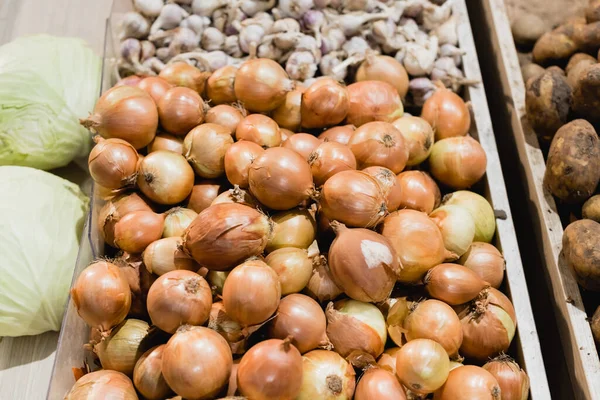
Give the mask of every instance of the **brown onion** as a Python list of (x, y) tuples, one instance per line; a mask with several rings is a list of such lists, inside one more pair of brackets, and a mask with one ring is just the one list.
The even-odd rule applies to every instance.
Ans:
[(438, 343), (429, 339), (415, 339), (405, 344), (396, 355), (396, 361), (397, 375), (401, 383), (414, 392), (418, 394), (427, 394), (433, 392), (442, 386), (448, 377), (449, 373), (449, 358), (444, 348)]
[(317, 229), (314, 212), (304, 209), (296, 208), (291, 210), (280, 212), (273, 215), (272, 220), (274, 225), (273, 234), (268, 243), (266, 249), (267, 253), (278, 249), (288, 247), (295, 247), (301, 249), (308, 249), (315, 239)]
[(131, 292), (125, 276), (117, 266), (107, 261), (98, 261), (91, 264), (83, 270), (75, 282), (71, 290), (71, 296), (80, 317), (89, 325), (104, 333), (123, 321), (128, 314), (131, 304)]
[(458, 256), (462, 256), (469, 248), (472, 244), (475, 233), (475, 224), (469, 211), (461, 207), (454, 205), (447, 205), (436, 208), (433, 212), (429, 214), (430, 218), (436, 223), (442, 235), (446, 249)]
[(212, 289), (214, 294), (222, 295), (222, 291), (224, 284), (229, 272), (225, 271), (216, 271), (212, 270), (207, 272), (206, 278), (207, 282), (208, 282)]
[(472, 300), (485, 288), (490, 285), (471, 270), (458, 264), (445, 263), (437, 266), (429, 270), (424, 279), (425, 287), (429, 295), (434, 298), (441, 300), (451, 305), (458, 305), (466, 303)]
[(262, 58), (246, 60), (239, 68), (235, 76), (234, 89), (236, 98), (243, 103), (246, 108), (253, 112), (267, 112), (273, 110), (279, 106), (284, 102), (287, 93), (294, 89), (294, 85), (283, 68), (275, 61)]
[(159, 204), (170, 205), (180, 203), (191, 193), (194, 183), (194, 172), (186, 160), (182, 155), (168, 151), (161, 150), (148, 154), (140, 163), (138, 169), (137, 184), (140, 190), (151, 200)]
[(250, 141), (240, 141), (232, 144), (227, 150), (224, 157), (224, 166), (226, 175), (229, 182), (235, 185), (239, 185), (242, 189), (247, 189), (249, 185), (248, 178), (248, 174), (250, 166), (254, 161), (265, 150), (259, 145)]
[(300, 393), (295, 400), (313, 400), (317, 399), (340, 400), (348, 400), (353, 398), (355, 387), (355, 372), (351, 364), (335, 352), (326, 350), (313, 350), (303, 355), (303, 375)]
[(305, 295), (295, 293), (285, 297), (281, 300), (274, 319), (269, 322), (269, 337), (273, 338), (284, 339), (289, 336), (293, 345), (303, 354), (318, 347), (326, 347), (331, 346), (326, 335), (326, 319), (325, 314), (318, 303), (311, 298)]
[(160, 133), (155, 136), (152, 142), (148, 146), (148, 153), (154, 152), (160, 150), (166, 150), (174, 152), (179, 154), (183, 154), (183, 139), (180, 137), (165, 133)]
[(206, 94), (213, 104), (233, 103), (237, 100), (234, 89), (235, 78), (238, 68), (232, 65), (228, 65), (218, 69), (212, 73), (206, 82)]
[(410, 311), (403, 324), (405, 331), (406, 340), (409, 341), (416, 339), (431, 339), (442, 345), (450, 357), (456, 356), (462, 343), (463, 335), (461, 323), (455, 311), (448, 305), (441, 301), (429, 299), (421, 302), (415, 303), (410, 307)]
[(137, 86), (148, 93), (157, 105), (161, 98), (165, 95), (168, 90), (172, 88), (172, 85), (164, 79), (160, 77), (147, 77), (138, 82)]
[(227, 128), (213, 123), (204, 123), (191, 130), (185, 137), (183, 148), (183, 153), (186, 158), (200, 177), (207, 178), (216, 178), (224, 175), (225, 171), (224, 160), (226, 151), (233, 144), (233, 140)]
[(175, 62), (168, 65), (160, 71), (159, 77), (165, 80), (175, 86), (188, 88), (195, 91), (199, 94), (203, 93), (206, 82), (210, 75), (208, 72), (204, 72), (193, 66), (184, 62)]
[(227, 270), (248, 258), (262, 253), (272, 232), (272, 225), (266, 216), (253, 208), (235, 203), (226, 203), (212, 206), (201, 212), (188, 228), (184, 236), (184, 248), (198, 263), (212, 270)]
[(322, 142), (310, 155), (308, 161), (311, 167), (314, 183), (318, 186), (323, 185), (327, 179), (339, 172), (347, 170), (355, 170), (357, 166), (355, 157), (351, 150), (347, 146), (334, 142)]
[(409, 150), (407, 166), (414, 166), (419, 164), (427, 159), (431, 153), (434, 142), (434, 134), (433, 130), (427, 121), (419, 117), (409, 116), (403, 116), (392, 123), (401, 133)]
[(89, 155), (88, 163), (90, 174), (94, 181), (105, 188), (114, 189), (119, 189), (132, 185), (135, 181), (139, 156), (136, 150), (132, 145), (125, 141), (120, 139), (109, 139), (97, 138), (96, 143)]
[(167, 238), (170, 237), (181, 237), (187, 228), (198, 214), (195, 211), (187, 208), (176, 207), (169, 210), (165, 213), (165, 219), (163, 233), (163, 237)]
[(315, 259), (313, 273), (305, 289), (305, 293), (314, 299), (322, 303), (333, 300), (340, 296), (343, 292), (333, 280), (326, 260), (324, 256), (320, 256)]
[(416, 171), (408, 171), (400, 173), (397, 177), (397, 181), (401, 189), (401, 199), (399, 209), (406, 208), (424, 212), (428, 214), (438, 207), (441, 201), (441, 193), (439, 188), (435, 182), (427, 172)]
[(282, 340), (276, 339), (272, 339), (259, 343), (251, 348), (242, 358), (238, 368), (237, 377), (237, 386), (241, 394), (254, 400), (289, 399), (295, 399), (300, 392), (303, 374), (302, 358), (299, 351), (292, 345), (289, 339)]
[(118, 86), (110, 89), (102, 95), (96, 104), (92, 115), (85, 119), (79, 120), (82, 125), (106, 139), (111, 138), (118, 138), (128, 142), (137, 149), (141, 149), (150, 143), (155, 136), (158, 123), (158, 113), (156, 104), (146, 92), (136, 87), (130, 86)]
[(453, 258), (452, 254), (445, 249), (441, 232), (432, 220), (424, 213), (412, 210), (401, 210), (392, 213), (383, 220), (382, 235), (389, 239), (398, 254), (402, 268), (398, 276), (399, 282), (412, 283), (420, 281), (429, 269), (441, 263), (447, 258)]
[(251, 114), (243, 119), (238, 125), (235, 132), (235, 136), (237, 141), (247, 140), (256, 143), (265, 148), (276, 147), (281, 144), (281, 135), (278, 124), (273, 119), (261, 114)]
[(252, 333), (263, 325), (257, 325), (257, 327), (244, 327), (229, 316), (226, 312), (223, 302), (215, 302), (212, 306), (209, 318), (208, 325), (209, 328), (219, 333), (228, 342), (233, 354), (242, 354), (246, 352), (247, 340)]
[(193, 325), (203, 325), (208, 319), (212, 303), (212, 293), (205, 279), (196, 273), (184, 270), (175, 270), (166, 273), (158, 278), (150, 288), (147, 300), (148, 311), (153, 324), (162, 330), (172, 334), (182, 325), (188, 324)]
[(202, 180), (195, 183), (192, 189), (192, 191), (187, 200), (186, 207), (193, 210), (198, 213), (203, 211), (208, 208), (217, 196), (224, 191), (227, 190), (227, 185), (223, 182), (215, 180)]
[(120, 86), (137, 86), (142, 79), (144, 79), (144, 77), (142, 76), (132, 75), (121, 79), (114, 85), (115, 87)]
[(356, 128), (354, 125), (346, 125), (342, 126), (338, 126), (330, 128), (321, 133), (317, 138), (324, 141), (336, 142), (345, 145), (347, 145)]
[(101, 364), (104, 369), (113, 370), (132, 376), (136, 362), (149, 347), (147, 344), (150, 327), (147, 322), (136, 319), (126, 319), (111, 330), (110, 335), (94, 345), (94, 351), (98, 356)]
[(281, 140), (282, 145), (287, 139), (288, 139), (296, 133), (284, 128), (280, 128)]
[(408, 74), (402, 64), (392, 57), (383, 55), (370, 55), (361, 64), (356, 73), (355, 79), (357, 82), (373, 80), (385, 82), (395, 87), (401, 98), (404, 98), (408, 92), (409, 82)]
[(208, 328), (197, 326), (182, 326), (169, 340), (163, 351), (162, 369), (164, 377), (169, 386), (179, 395), (191, 400), (213, 398), (218, 395), (228, 382), (233, 364), (231, 351), (226, 341), (216, 332)]
[(496, 247), (488, 243), (480, 242), (474, 242), (469, 249), (457, 262), (458, 263), (470, 269), (478, 275), (482, 279), (487, 282), (493, 287), (498, 289), (503, 281), (506, 261), (503, 256)]
[(402, 198), (401, 187), (395, 174), (388, 168), (377, 166), (373, 166), (363, 169), (362, 171), (367, 173), (375, 178), (379, 183), (386, 198), (386, 204), (389, 212), (396, 211), (399, 207)]
[(287, 93), (284, 102), (271, 112), (271, 116), (276, 123), (282, 128), (288, 129), (294, 132), (300, 128), (301, 124), (301, 108), (302, 94), (306, 89), (303, 87), (298, 87)]
[(408, 156), (408, 148), (405, 144), (404, 139), (400, 131), (391, 124), (386, 122), (369, 122), (357, 128), (349, 141), (348, 146), (353, 152), (360, 167), (364, 168), (372, 166), (382, 166), (391, 170), (396, 174), (400, 173), (405, 167)]
[(144, 264), (149, 272), (153, 273), (159, 276), (171, 271), (180, 270), (197, 271), (200, 267), (194, 260), (184, 253), (182, 245), (182, 237), (167, 237), (156, 241), (152, 243), (144, 250), (143, 257)]
[(445, 384), (438, 390), (434, 393), (434, 400), (471, 400), (475, 399), (482, 400), (499, 400), (504, 399), (499, 385), (494, 376), (479, 366), (467, 365), (451, 371)]
[(497, 381), (501, 391), (501, 398), (504, 400), (527, 400), (529, 397), (529, 379), (527, 373), (521, 369), (519, 365), (509, 356), (503, 354), (486, 363), (482, 368), (491, 373)]
[(153, 275), (144, 267), (141, 255), (135, 255), (124, 252), (119, 257), (114, 260), (114, 264), (120, 268), (127, 281), (131, 291), (131, 307), (128, 315), (133, 318), (144, 319), (148, 318), (146, 303), (147, 294), (150, 287), (157, 277)]
[(309, 164), (298, 154), (291, 150), (279, 147), (266, 149), (251, 165), (249, 171), (249, 184), (250, 192), (265, 206), (275, 210), (287, 210), (295, 207), (307, 200), (314, 191), (312, 175)]
[(485, 173), (487, 164), (487, 158), (484, 150), (480, 144), (470, 136), (464, 137), (453, 137), (441, 140), (435, 143), (429, 158), (429, 163), (431, 174), (440, 182), (455, 189), (462, 189), (469, 188), (480, 180)]
[(308, 128), (320, 128), (337, 125), (343, 121), (347, 114), (350, 106), (348, 93), (345, 87), (332, 78), (327, 77), (323, 77), (318, 79), (308, 87), (302, 95), (301, 106), (301, 126)]
[(301, 155), (304, 159), (309, 160), (311, 154), (322, 144), (322, 141), (316, 137), (310, 134), (304, 133), (298, 133), (287, 139), (281, 146), (288, 149), (292, 150)]
[(138, 400), (138, 396), (130, 379), (125, 375), (117, 371), (105, 370), (100, 370), (93, 372), (87, 373), (77, 381), (64, 398), (66, 400), (95, 399), (105, 399)]
[(384, 369), (372, 367), (365, 371), (357, 384), (354, 399), (357, 400), (405, 400), (407, 399), (405, 391), (394, 374)]
[(349, 229), (337, 222), (333, 222), (332, 227), (336, 233), (336, 237), (329, 250), (329, 266), (333, 279), (338, 285), (350, 298), (365, 302), (380, 302), (388, 298), (396, 282), (397, 275), (401, 268), (397, 255), (389, 240), (377, 233), (367, 229)]
[(258, 201), (250, 194), (246, 191), (242, 189), (236, 184), (233, 189), (230, 189), (220, 194), (211, 204), (212, 205), (228, 203), (236, 203), (244, 205), (255, 208), (259, 207)]
[(277, 273), (261, 260), (251, 260), (243, 263), (234, 268), (227, 277), (223, 289), (223, 303), (230, 317), (244, 326), (256, 325), (264, 322), (275, 313), (279, 304), (281, 295), (281, 288)]
[(429, 123), (435, 132), (435, 140), (439, 140), (451, 137), (463, 136), (467, 134), (470, 128), (471, 121), (469, 108), (460, 96), (449, 90), (445, 89), (439, 89), (430, 97), (425, 102), (422, 109), (421, 117)]
[(164, 344), (152, 348), (147, 351), (140, 357), (135, 366), (133, 373), (133, 382), (137, 390), (143, 395), (145, 399), (152, 400), (163, 400), (173, 392), (165, 381), (162, 371), (162, 359), (165, 346)]
[(183, 87), (174, 87), (167, 92), (159, 101), (157, 105), (161, 126), (170, 133), (177, 135), (185, 135), (193, 128), (202, 123), (204, 119), (204, 111), (205, 105), (202, 99), (198, 93), (191, 89)]
[(240, 122), (244, 119), (244, 115), (237, 109), (229, 105), (221, 104), (209, 109), (206, 114), (205, 122), (217, 124), (222, 126), (228, 129), (230, 134), (233, 135), (235, 132)]
[(355, 82), (347, 87), (350, 100), (350, 105), (346, 120), (348, 124), (352, 124), (358, 127), (366, 123), (374, 121), (381, 121), (390, 123), (402, 116), (404, 112), (402, 102), (397, 90), (388, 82), (372, 81)]
[(443, 205), (457, 205), (466, 209), (470, 212), (475, 224), (475, 232), (474, 241), (479, 242), (485, 242), (489, 243), (493, 239), (496, 229), (496, 224), (494, 211), (488, 200), (479, 194), (467, 190), (463, 190), (444, 195)]
[(278, 249), (272, 252), (266, 257), (265, 261), (278, 275), (281, 286), (282, 295), (286, 295), (292, 293), (297, 293), (304, 289), (312, 275), (312, 260), (309, 256), (307, 250), (297, 248), (290, 247)]
[(387, 213), (386, 198), (377, 180), (366, 172), (349, 170), (340, 172), (327, 180), (323, 186), (320, 203), (323, 214), (331, 221), (336, 220), (349, 226), (367, 228), (376, 226), (383, 219)]
[(157, 214), (152, 211), (135, 211), (124, 215), (114, 226), (114, 243), (117, 248), (132, 253), (140, 253), (149, 245), (153, 242), (161, 238), (164, 225), (164, 216), (161, 214)]
[(377, 363), (379, 367), (388, 371), (395, 375), (396, 375), (396, 356), (399, 351), (402, 347), (392, 347), (385, 350), (383, 354), (378, 358)]

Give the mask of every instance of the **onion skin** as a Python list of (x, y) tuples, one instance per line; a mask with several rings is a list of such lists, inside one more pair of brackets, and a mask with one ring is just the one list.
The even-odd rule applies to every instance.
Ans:
[(302, 95), (301, 106), (301, 125), (306, 128), (320, 128), (337, 125), (343, 121), (347, 114), (350, 106), (348, 92), (345, 88), (332, 78), (322, 77), (311, 84)]
[(381, 121), (390, 123), (403, 115), (404, 110), (400, 96), (395, 88), (386, 82), (372, 81), (355, 82), (347, 87), (350, 101), (350, 105), (346, 119), (347, 123), (359, 127), (366, 123), (374, 121)]
[(317, 138), (324, 141), (336, 142), (345, 145), (347, 145), (356, 128), (354, 125), (346, 125), (342, 126), (336, 126), (328, 129), (321, 133)]
[(444, 197), (442, 205), (458, 205), (467, 209), (471, 214), (475, 223), (475, 231), (474, 242), (483, 242), (490, 243), (494, 236), (496, 229), (496, 224), (494, 212), (491, 205), (485, 198), (478, 194), (464, 190), (451, 193)]
[(144, 251), (143, 256), (144, 264), (149, 272), (153, 273), (159, 276), (171, 271), (180, 270), (197, 271), (200, 267), (193, 259), (183, 252), (181, 237), (167, 237), (156, 241), (150, 244)]
[(152, 211), (135, 211), (126, 215), (117, 222), (114, 227), (114, 243), (117, 248), (132, 253), (141, 253), (149, 245), (153, 242), (161, 238), (164, 225), (164, 215), (157, 214)]
[(218, 105), (228, 103), (233, 103), (237, 100), (234, 89), (235, 78), (237, 71), (237, 67), (231, 65), (227, 65), (218, 69), (211, 74), (206, 83), (206, 93), (208, 97), (213, 103)]
[(183, 139), (180, 137), (165, 133), (161, 133), (156, 135), (152, 142), (148, 146), (148, 153), (160, 150), (166, 150), (174, 152), (179, 154), (183, 154)]
[(126, 319), (111, 330), (110, 335), (102, 340), (94, 346), (94, 351), (98, 356), (103, 368), (109, 370), (113, 370), (132, 376), (136, 362), (142, 355), (147, 348), (145, 343), (149, 333), (150, 327), (145, 321), (134, 319)]
[(248, 110), (254, 112), (267, 112), (273, 110), (283, 103), (288, 92), (293, 91), (293, 85), (284, 69), (275, 61), (263, 58), (247, 60), (240, 66), (235, 76), (234, 89), (236, 98), (243, 103)]
[(440, 205), (441, 199), (441, 193), (439, 188), (433, 179), (425, 172), (413, 170), (414, 171), (406, 171), (399, 174), (396, 179), (401, 189), (401, 199), (399, 209), (406, 208), (424, 212), (429, 214)]
[(479, 143), (474, 139), (469, 136), (464, 137), (454, 137), (440, 140), (434, 144), (429, 160), (430, 171), (433, 176), (442, 183), (454, 189), (465, 189), (470, 187), (479, 181), (485, 173), (487, 164), (487, 158), (485, 152)]
[(303, 87), (297, 87), (292, 91), (288, 92), (284, 101), (282, 104), (272, 111), (271, 116), (280, 127), (295, 132), (299, 130), (301, 125), (301, 108), (302, 94), (306, 89)]
[(65, 397), (65, 400), (96, 399), (109, 399), (134, 400), (138, 400), (138, 397), (131, 381), (127, 376), (117, 371), (105, 370), (98, 370), (98, 371), (87, 373), (77, 381)]
[(312, 275), (312, 259), (309, 257), (307, 249), (289, 248), (283, 248), (275, 250), (266, 257), (265, 262), (277, 273), (281, 287), (281, 291), (283, 295), (300, 292), (306, 286)]
[(237, 109), (229, 105), (224, 104), (220, 104), (208, 110), (205, 118), (205, 122), (210, 123), (214, 123), (222, 126), (228, 129), (230, 134), (233, 135), (235, 132), (237, 127), (244, 117), (242, 113)]
[(96, 183), (106, 188), (113, 189), (120, 189), (124, 187), (132, 185), (135, 181), (137, 170), (137, 165), (139, 158), (137, 151), (132, 145), (125, 141), (120, 139), (105, 139), (99, 138), (96, 145), (92, 149), (88, 158), (88, 164), (91, 176)]
[(383, 354), (378, 358), (377, 363), (379, 367), (388, 371), (395, 375), (396, 375), (396, 356), (401, 347), (393, 347), (385, 350)]
[(194, 183), (194, 171), (183, 156), (169, 151), (161, 150), (148, 154), (140, 163), (138, 169), (137, 184), (140, 190), (151, 200), (159, 204), (170, 205), (176, 204), (182, 202), (191, 193)]
[(246, 191), (242, 189), (238, 186), (234, 186), (234, 188), (229, 190), (222, 193), (213, 201), (211, 205), (221, 204), (228, 203), (236, 203), (248, 206), (254, 208), (258, 208), (259, 206), (258, 201), (251, 195)]
[[(408, 316), (413, 304), (412, 302), (408, 301), (406, 297), (402, 297), (398, 298), (389, 298), (384, 303), (380, 303), (380, 310), (386, 315), (386, 319), (388, 335), (397, 346), (402, 347), (406, 342), (404, 324), (405, 321)], [(390, 307), (387, 311), (381, 306)]]
[(265, 215), (250, 207), (234, 203), (228, 203), (214, 205), (201, 212), (184, 233), (184, 248), (199, 264), (209, 269), (222, 271), (227, 270), (248, 258), (262, 253), (272, 232), (272, 225)]
[(408, 159), (406, 165), (409, 166), (415, 166), (426, 160), (430, 156), (434, 143), (434, 132), (428, 122), (421, 118), (412, 116), (403, 116), (392, 123), (401, 133), (409, 150)]
[(445, 384), (438, 390), (434, 394), (434, 400), (470, 400), (474, 399), (483, 400), (499, 400), (504, 398), (501, 394), (501, 390), (495, 378), (487, 371), (480, 367), (469, 365), (462, 366), (451, 371)]
[(228, 189), (227, 185), (221, 181), (211, 180), (202, 180), (195, 183), (189, 196), (186, 202), (186, 207), (193, 210), (198, 213), (202, 212), (211, 205), (218, 195)]
[(392, 171), (385, 167), (373, 166), (374, 167), (369, 167), (362, 170), (372, 176), (377, 180), (385, 195), (387, 208), (389, 212), (395, 211), (398, 209), (402, 199), (402, 191), (400, 185), (397, 180), (397, 176)]
[(312, 400), (316, 399), (335, 400), (348, 400), (353, 398), (355, 387), (355, 372), (352, 365), (335, 352), (326, 350), (314, 350), (303, 355), (303, 379), (300, 393), (296, 399), (299, 400)]
[(322, 143), (320, 139), (312, 135), (305, 133), (298, 133), (289, 138), (284, 142), (282, 143), (282, 147), (292, 150), (299, 154), (308, 161), (311, 155)]
[[(223, 302), (215, 302), (212, 306), (207, 327), (219, 333), (228, 342), (233, 354), (242, 354), (246, 351), (247, 339), (254, 331), (254, 327), (250, 328), (245, 328), (230, 317), (226, 312)], [(259, 327), (263, 325), (258, 325)]]
[(278, 147), (281, 143), (281, 135), (278, 124), (273, 119), (261, 114), (251, 114), (244, 118), (238, 125), (235, 132), (236, 140), (239, 141), (245, 140), (253, 142), (265, 148)]
[(409, 85), (409, 78), (407, 73), (402, 64), (392, 57), (383, 55), (376, 55), (367, 57), (357, 70), (355, 80), (358, 82), (371, 80), (382, 81), (388, 83), (396, 88), (401, 98), (406, 97)]
[(477, 274), (480, 278), (489, 283), (491, 287), (498, 289), (503, 282), (505, 266), (506, 262), (503, 256), (496, 247), (488, 243), (480, 242), (474, 242), (466, 253), (456, 262), (470, 269)]
[(134, 255), (124, 252), (122, 255), (114, 260), (114, 264), (120, 268), (127, 281), (131, 291), (131, 307), (128, 316), (134, 318), (147, 320), (149, 316), (147, 311), (146, 302), (147, 294), (150, 287), (157, 277), (153, 275), (144, 267), (141, 255)]
[(159, 77), (177, 87), (184, 87), (193, 90), (199, 94), (203, 93), (207, 80), (211, 74), (210, 73), (201, 71), (197, 68), (185, 62), (174, 62), (176, 63), (169, 64), (159, 72)]
[(304, 291), (308, 295), (321, 303), (334, 300), (342, 294), (343, 292), (333, 280), (328, 266), (324, 256), (320, 256), (315, 262), (315, 268), (313, 269), (313, 273)]
[(528, 376), (513, 359), (506, 355), (502, 355), (484, 364), (482, 368), (492, 374), (497, 381), (501, 391), (501, 398), (504, 400), (527, 400), (529, 397), (529, 389), (530, 385)]
[(166, 382), (162, 373), (162, 357), (165, 346), (164, 344), (152, 348), (147, 351), (140, 357), (135, 366), (133, 374), (133, 381), (136, 389), (143, 395), (145, 399), (152, 400), (162, 400), (172, 393), (172, 391)]
[(165, 213), (165, 220), (163, 232), (163, 238), (176, 237), (181, 238), (189, 225), (193, 221), (197, 215), (195, 211), (187, 208), (175, 207)]
[(470, 247), (473, 242), (475, 231), (475, 225), (470, 213), (462, 207), (450, 205), (446, 205), (436, 209), (429, 215), (439, 228), (443, 238), (446, 249), (458, 256), (462, 256)]
[(227, 151), (234, 142), (227, 128), (220, 125), (209, 123), (205, 123), (194, 128), (186, 135), (183, 147), (183, 153), (185, 157), (192, 166), (197, 175), (204, 178), (217, 178), (225, 174), (224, 158)]
[(426, 290), (431, 297), (441, 300), (450, 305), (458, 305), (466, 303), (474, 299), (484, 289), (490, 285), (484, 281), (480, 277), (471, 270), (458, 264), (446, 263), (437, 266), (429, 270), (424, 280)]
[(449, 374), (449, 359), (447, 354), (443, 347), (438, 343), (432, 340), (426, 339), (416, 339), (409, 342), (400, 349), (396, 356), (397, 375), (401, 383), (410, 390), (418, 394), (425, 394), (432, 393), (443, 385)]
[(202, 99), (198, 93), (191, 89), (183, 87), (175, 87), (171, 89), (161, 98), (157, 104), (160, 122), (163, 128), (170, 133), (177, 135), (185, 135), (193, 128), (203, 122), (204, 118), (204, 109), (205, 105)]
[(261, 146), (253, 142), (247, 141), (240, 141), (232, 144), (227, 150), (224, 157), (224, 166), (226, 175), (229, 182), (246, 190), (249, 187), (248, 174), (250, 166), (254, 161), (264, 150)]
[(373, 367), (366, 370), (357, 384), (354, 399), (357, 400), (406, 400), (407, 398), (404, 389), (394, 374), (384, 369)]
[(356, 159), (350, 148), (341, 144), (334, 142), (323, 142), (309, 157), (309, 162), (315, 185), (320, 186), (324, 184), (326, 180), (337, 173), (346, 170), (356, 170), (357, 166)]
[(172, 85), (164, 79), (160, 77), (147, 77), (138, 82), (137, 86), (148, 93), (157, 104), (162, 97), (166, 94), (168, 90), (172, 88)]
[(297, 208), (291, 210), (280, 212), (273, 215), (272, 220), (274, 225), (273, 234), (269, 240), (265, 251), (269, 253), (279, 249), (289, 247), (293, 247), (301, 249), (308, 249), (315, 239), (317, 228), (314, 213), (305, 209)]
[(421, 116), (424, 119), (431, 125), (435, 132), (435, 139), (439, 140), (451, 137), (463, 136), (467, 134), (470, 128), (471, 119), (469, 110), (465, 102), (456, 94), (449, 90), (441, 89), (436, 91), (433, 95), (426, 100), (423, 106)]
[(360, 168), (364, 168), (372, 166), (380, 166), (385, 167), (391, 170), (396, 174), (400, 173), (404, 168), (408, 159), (408, 147), (405, 145), (404, 138), (398, 129), (391, 124), (386, 122), (369, 122), (357, 128), (351, 138), (348, 144), (355, 156)]

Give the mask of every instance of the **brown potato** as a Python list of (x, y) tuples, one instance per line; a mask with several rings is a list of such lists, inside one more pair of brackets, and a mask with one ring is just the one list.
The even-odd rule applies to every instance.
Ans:
[(590, 23), (600, 21), (600, 1), (598, 0), (590, 0), (589, 4), (585, 11), (585, 17), (587, 22)]
[(590, 51), (597, 49), (600, 45), (600, 21), (594, 22), (584, 25), (576, 25), (572, 39), (579, 50)]
[(545, 71), (544, 68), (535, 63), (531, 63), (522, 67), (521, 70), (523, 78), (523, 80), (526, 84), (529, 79), (534, 78), (540, 75)]
[(567, 76), (567, 81), (572, 89), (574, 89), (579, 79), (580, 73), (589, 66), (598, 63), (596, 59), (588, 54), (582, 53), (575, 53), (570, 59), (565, 69)]
[(588, 199), (584, 204), (582, 208), (582, 214), (583, 218), (590, 219), (600, 223), (600, 195), (595, 195)]
[(562, 60), (568, 58), (578, 50), (576, 42), (567, 34), (556, 30), (554, 31), (547, 32), (539, 38), (535, 44), (532, 52), (534, 61), (539, 64), (546, 65), (556, 61)]
[(588, 290), (596, 291), (600, 290), (600, 224), (594, 221), (586, 219), (584, 219), (571, 223), (565, 230), (562, 241), (563, 247), (563, 254), (568, 265), (575, 273), (579, 285)]
[(573, 111), (582, 117), (593, 122), (600, 122), (600, 64), (595, 64), (585, 67), (579, 74), (573, 90), (572, 99), (572, 107)]
[(599, 306), (594, 313), (590, 323), (593, 335), (594, 338), (596, 343), (600, 346), (600, 306)]
[(512, 24), (511, 29), (515, 42), (524, 45), (532, 45), (550, 28), (549, 24), (542, 19), (537, 15), (528, 13), (524, 13), (516, 17)]

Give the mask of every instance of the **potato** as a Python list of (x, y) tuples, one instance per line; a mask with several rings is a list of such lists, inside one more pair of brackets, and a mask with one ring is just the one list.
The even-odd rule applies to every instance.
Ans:
[(572, 109), (576, 114), (593, 122), (600, 122), (600, 64), (594, 64), (586, 67), (579, 73), (578, 78), (574, 85), (572, 97)]
[(545, 187), (556, 197), (566, 203), (579, 203), (586, 200), (594, 193), (600, 179), (600, 140), (592, 125), (585, 120), (579, 119), (566, 124), (558, 130), (552, 141), (548, 156), (544, 180)]
[(583, 218), (590, 219), (600, 223), (600, 195), (595, 195), (588, 199), (584, 204), (582, 208), (582, 214)]
[(522, 45), (532, 45), (551, 27), (547, 25), (545, 21), (535, 14), (523, 13), (515, 19), (511, 27), (512, 32), (515, 42)]
[(590, 322), (591, 329), (593, 334), (593, 336), (597, 345), (600, 346), (600, 306), (599, 306), (594, 313)]
[(583, 53), (575, 53), (570, 59), (565, 69), (567, 76), (567, 81), (572, 89), (574, 89), (579, 78), (579, 74), (587, 67), (593, 64), (596, 64), (597, 62), (595, 58), (587, 54)]
[(533, 128), (542, 139), (549, 142), (555, 133), (567, 120), (570, 108), (571, 98), (571, 89), (564, 76), (557, 72), (552, 70), (546, 70), (545, 72), (527, 81), (526, 88), (526, 109), (528, 118)]
[(544, 68), (535, 63), (531, 63), (522, 67), (521, 70), (523, 78), (523, 81), (526, 83), (530, 78), (534, 78), (540, 75), (545, 71)]
[(587, 22), (590, 23), (600, 21), (600, 0), (591, 0), (588, 6), (585, 11), (585, 17)]
[(535, 44), (532, 52), (534, 61), (539, 64), (545, 65), (568, 58), (578, 50), (577, 45), (574, 40), (570, 38), (567, 34), (555, 31), (549, 31), (540, 37)]
[(600, 21), (585, 25), (577, 26), (572, 37), (572, 38), (576, 45), (580, 50), (587, 51), (595, 51), (600, 45)]
[(600, 290), (600, 224), (594, 221), (586, 219), (583, 219), (572, 223), (565, 229), (562, 240), (563, 248), (563, 254), (568, 265), (575, 273), (576, 278), (579, 285), (586, 289), (594, 291)]

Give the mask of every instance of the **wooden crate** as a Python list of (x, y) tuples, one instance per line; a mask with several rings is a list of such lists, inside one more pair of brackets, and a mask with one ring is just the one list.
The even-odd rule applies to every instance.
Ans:
[(580, 399), (600, 399), (600, 362), (582, 300), (580, 289), (571, 270), (567, 266), (561, 254), (563, 229), (553, 196), (542, 186), (546, 167), (545, 162), (537, 137), (528, 122), (525, 110), (525, 89), (507, 14), (503, 0), (483, 0), (476, 5), (485, 23), (477, 28), (486, 30), (489, 39), (485, 43), (494, 64), (492, 75), (501, 93), (497, 93), (500, 105), (504, 108), (501, 121), (494, 121), (503, 128), (504, 134), (513, 135), (518, 152), (522, 176), (526, 183), (525, 187), (530, 200), (530, 210), (534, 225), (538, 243), (543, 253), (546, 276), (552, 291), (557, 320), (575, 398)]
[[(497, 219), (497, 230), (494, 244), (503, 252), (506, 262), (505, 292), (511, 299), (515, 308), (517, 319), (517, 331), (510, 351), (531, 378), (531, 398), (537, 400), (550, 399), (550, 393), (538, 337), (534, 321), (512, 218), (499, 159), (483, 84), (479, 84), (468, 88), (465, 92), (465, 99), (472, 102), (474, 116), (470, 134), (480, 141), (487, 154), (488, 166), (481, 194), (485, 196), (496, 210), (503, 210), (506, 214), (506, 219)], [(70, 368), (83, 365), (84, 355), (82, 344), (88, 340), (89, 329), (78, 316), (73, 304), (69, 303), (59, 342), (54, 370), (48, 395), (49, 400), (60, 400), (75, 382)], [(466, 78), (481, 81), (481, 74), (466, 6), (466, 0), (454, 0), (455, 5), (453, 11), (459, 20), (458, 27), (459, 45), (464, 52), (463, 63)], [(103, 245), (97, 233), (97, 227), (95, 216), (99, 208), (99, 201), (95, 201), (86, 229), (88, 239), (82, 246), (75, 276), (79, 274), (95, 256), (101, 255)], [(105, 90), (114, 83), (110, 59), (115, 55), (111, 27), (117, 26), (109, 21), (106, 38), (105, 76), (103, 82)], [(119, 13), (128, 10), (127, 0), (121, 1), (116, 0), (113, 18), (119, 18)]]

